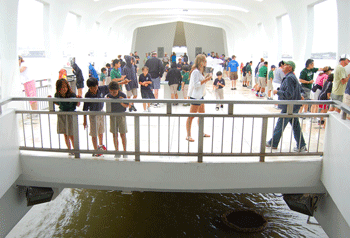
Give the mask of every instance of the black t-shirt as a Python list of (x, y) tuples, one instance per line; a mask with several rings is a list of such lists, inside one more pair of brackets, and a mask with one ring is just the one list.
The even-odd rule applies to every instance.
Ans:
[[(112, 103), (111, 106), (111, 111), (114, 112), (125, 112), (126, 110), (125, 106), (124, 108), (120, 103)], [(122, 99), (119, 97), (126, 98), (127, 98), (125, 94), (123, 92), (119, 91), (117, 95), (114, 98), (110, 93), (105, 97), (112, 99)]]
[(139, 64), (140, 57), (137, 55), (133, 57), (135, 58), (136, 61), (136, 64)]
[[(139, 82), (142, 82), (151, 81), (152, 83), (151, 76), (150, 74), (147, 74), (146, 76), (143, 74), (142, 73), (139, 77)], [(141, 85), (141, 90), (147, 89), (151, 89), (151, 85), (146, 86), (148, 87)]]
[(326, 81), (323, 86), (322, 90), (319, 96), (318, 100), (328, 100), (327, 95), (327, 94), (332, 92), (332, 87), (333, 85), (331, 81)]
[[(213, 85), (217, 85), (217, 83), (221, 83), (221, 84), (225, 85), (225, 81), (222, 77), (220, 81), (218, 78), (216, 78), (213, 84)], [(223, 88), (220, 84), (219, 87), (219, 89), (222, 89)]]
[[(96, 94), (92, 94), (90, 91), (90, 90), (85, 94), (85, 98), (104, 98), (106, 94), (110, 93), (109, 92), (108, 85), (104, 85), (106, 86), (99, 86)], [(103, 108), (104, 104), (103, 102), (99, 103), (85, 102), (83, 107), (83, 111), (101, 111)]]

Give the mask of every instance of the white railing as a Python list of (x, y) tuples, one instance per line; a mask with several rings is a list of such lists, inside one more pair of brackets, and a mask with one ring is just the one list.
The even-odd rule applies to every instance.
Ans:
[[(323, 154), (324, 129), (306, 118), (328, 117), (328, 113), (306, 114), (293, 114), (293, 104), (334, 104), (334, 101), (263, 101), (259, 100), (245, 101), (233, 101), (223, 100), (219, 103), (227, 106), (227, 113), (207, 114), (173, 113), (173, 102), (181, 103), (196, 102), (195, 100), (140, 100), (125, 99), (121, 100), (101, 99), (69, 99), (47, 98), (30, 98), (32, 100), (45, 102), (49, 104), (49, 110), (30, 111), (26, 110), (15, 110), (19, 117), (20, 150), (24, 150), (52, 152), (74, 152), (76, 158), (80, 158), (80, 153), (117, 154), (135, 156), (135, 161), (140, 161), (142, 156), (165, 156), (172, 157), (185, 156), (189, 157), (196, 156), (198, 162), (203, 162), (203, 157), (257, 157), (263, 163), (266, 156), (319, 156)], [(283, 134), (277, 150), (265, 147), (266, 140), (271, 138), (278, 118), (290, 118), (299, 119), (307, 147), (307, 152), (294, 152), (292, 149), (295, 145), (291, 128), (288, 125)], [(87, 131), (82, 124), (84, 115), (103, 115), (105, 119), (104, 143), (108, 146), (106, 151), (94, 150)], [(112, 135), (109, 131), (109, 116), (126, 115), (128, 128), (127, 139), (127, 151), (115, 152)], [(114, 113), (110, 112), (111, 102), (133, 102), (139, 106), (144, 102), (156, 102), (167, 105), (158, 113)], [(57, 101), (92, 102), (105, 102), (107, 112), (85, 112), (81, 111), (69, 112), (63, 112), (55, 111), (53, 102)], [(74, 115), (73, 128), (75, 150), (68, 150), (65, 145), (63, 137), (57, 134), (56, 129), (57, 115)], [(287, 104), (287, 113), (247, 114), (234, 114), (234, 105), (243, 105), (248, 107), (254, 104), (262, 105)], [(196, 141), (192, 142), (186, 141), (186, 121), (189, 116), (198, 117), (198, 128), (195, 119), (192, 125), (192, 134)], [(13, 101), (29, 101), (28, 98), (13, 98), (1, 101), (0, 106)], [(216, 104), (217, 100), (202, 100), (206, 104)], [(210, 138), (203, 138), (204, 132), (211, 134)], [(36, 120), (33, 115), (38, 115)], [(121, 142), (119, 148), (122, 149)]]

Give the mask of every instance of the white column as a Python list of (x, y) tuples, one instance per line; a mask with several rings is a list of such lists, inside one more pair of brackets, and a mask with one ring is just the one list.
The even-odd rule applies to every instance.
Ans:
[(349, 54), (350, 52), (350, 23), (349, 19), (350, 5), (350, 1), (346, 0), (337, 0), (338, 18), (338, 56), (345, 53)]
[(283, 40), (282, 33), (283, 35), (282, 26), (282, 16), (276, 18), (277, 30), (277, 60), (280, 61), (282, 60), (283, 48)]
[(0, 68), (0, 73), (1, 79), (0, 83), (1, 87), (1, 97), (4, 98), (12, 96), (18, 96), (22, 88), (20, 83), (19, 76), (19, 67), (17, 51), (17, 27), (18, 5), (18, 0), (1, 0), (0, 3)]
[(307, 59), (311, 58), (312, 49), (314, 33), (314, 5), (311, 5), (307, 7), (307, 34), (306, 45), (305, 58)]

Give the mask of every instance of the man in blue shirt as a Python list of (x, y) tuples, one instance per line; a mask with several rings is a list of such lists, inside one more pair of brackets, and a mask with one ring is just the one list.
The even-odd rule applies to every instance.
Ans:
[[(278, 95), (279, 100), (300, 100), (304, 98), (300, 95), (303, 91), (303, 90), (296, 77), (294, 73), (295, 68), (295, 64), (292, 60), (284, 63), (283, 71), (286, 75), (283, 79), (279, 90), (274, 90), (273, 93)], [(284, 130), (288, 123), (290, 123), (293, 131), (294, 137), (297, 143), (297, 147), (294, 148), (294, 151), (299, 152), (303, 152), (307, 151), (306, 145), (301, 129), (298, 117), (291, 117), (289, 118), (279, 118), (273, 133), (272, 139), (266, 142), (266, 147), (272, 147), (272, 149), (277, 149), (281, 137)], [(302, 105), (293, 105), (293, 113), (297, 113)], [(282, 110), (281, 113), (287, 113), (287, 105), (281, 105), (279, 106)]]
[(232, 87), (231, 90), (236, 90), (236, 82), (238, 78), (238, 71), (239, 63), (235, 60), (237, 56), (233, 55), (231, 60), (228, 65), (228, 70), (230, 73), (230, 79), (232, 83)]

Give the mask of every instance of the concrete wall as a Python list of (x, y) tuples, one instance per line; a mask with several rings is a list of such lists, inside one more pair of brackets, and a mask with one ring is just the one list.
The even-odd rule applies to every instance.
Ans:
[(341, 120), (339, 114), (330, 114), (330, 117), (327, 123), (326, 135), (321, 180), (327, 190), (328, 194), (322, 201), (320, 205), (320, 209), (316, 212), (316, 217), (326, 232), (331, 237), (350, 237), (350, 207), (349, 203), (350, 199), (350, 193), (349, 189), (350, 181), (349, 173), (350, 163), (350, 149), (349, 144), (350, 124), (350, 120)]
[(226, 38), (224, 38), (224, 31), (222, 28), (212, 27), (196, 24), (186, 23), (185, 21), (184, 26), (186, 39), (188, 54), (191, 61), (194, 61), (195, 57), (195, 47), (202, 47), (202, 51), (206, 53), (210, 53), (212, 51), (217, 52), (219, 55), (228, 53), (225, 50), (226, 42)]
[(67, 158), (44, 157), (32, 156), (28, 153), (21, 155), (24, 172), (16, 184), (23, 185), (57, 187), (104, 189), (132, 191), (199, 192), (219, 193), (224, 192), (259, 192), (264, 193), (268, 192), (291, 193), (321, 193), (326, 192), (320, 181), (322, 159), (310, 161), (270, 163), (186, 163), (139, 162), (121, 161), (103, 161)]
[(164, 47), (164, 52), (168, 53), (168, 56), (170, 56), (172, 52), (172, 49), (174, 41), (176, 25), (176, 22), (173, 23), (163, 24), (145, 27), (138, 28), (134, 31), (137, 31), (136, 35), (135, 48), (131, 51), (137, 51), (140, 58), (140, 68), (144, 65), (143, 61), (145, 57), (145, 53), (150, 53), (148, 52), (156, 51), (158, 47)]
[(0, 114), (0, 130), (1, 134), (0, 141), (0, 182), (0, 237), (4, 237), (17, 223), (26, 213), (30, 208), (26, 207), (25, 193), (20, 193), (20, 189), (15, 186), (15, 182), (22, 172), (19, 156), (19, 149), (17, 123), (16, 116), (13, 110), (5, 110), (1, 116)]

